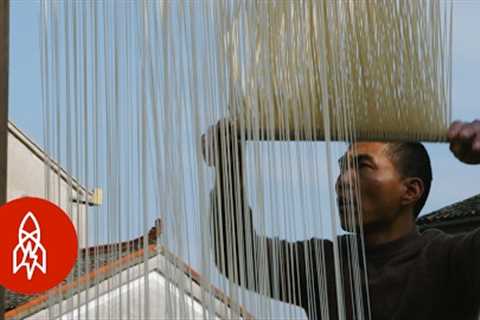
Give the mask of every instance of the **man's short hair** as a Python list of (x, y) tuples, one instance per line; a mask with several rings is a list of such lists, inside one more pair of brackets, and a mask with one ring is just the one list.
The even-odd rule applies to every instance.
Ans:
[(426, 149), (420, 142), (408, 142), (400, 143), (394, 142), (392, 143), (388, 143), (388, 154), (395, 165), (399, 173), (404, 177), (416, 177), (421, 179), (424, 184), (424, 193), (414, 206), (414, 217), (417, 218), (425, 204), (429, 194), (432, 180), (432, 171), (430, 158)]

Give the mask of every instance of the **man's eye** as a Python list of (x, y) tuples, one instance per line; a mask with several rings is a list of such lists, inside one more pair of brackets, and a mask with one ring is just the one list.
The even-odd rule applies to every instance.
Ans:
[(358, 167), (361, 168), (371, 168), (372, 166), (367, 162), (362, 161), (358, 163)]

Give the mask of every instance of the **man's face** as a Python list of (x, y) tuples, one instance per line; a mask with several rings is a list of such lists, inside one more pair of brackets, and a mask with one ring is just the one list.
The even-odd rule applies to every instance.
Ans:
[[(394, 164), (390, 159), (387, 152), (388, 144), (379, 142), (360, 142), (351, 145), (346, 154), (339, 159), (340, 173), (336, 183), (337, 200), (339, 207), (341, 224), (343, 229), (349, 231), (354, 231), (353, 225), (357, 225), (361, 221), (365, 231), (390, 224), (397, 216), (401, 207), (401, 197), (403, 190), (402, 179)], [(352, 212), (355, 217), (352, 221)], [(361, 212), (361, 220), (359, 215)]]

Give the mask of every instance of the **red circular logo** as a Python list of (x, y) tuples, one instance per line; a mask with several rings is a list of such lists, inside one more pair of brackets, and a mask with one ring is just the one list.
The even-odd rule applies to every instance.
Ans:
[(61, 208), (50, 202), (39, 198), (25, 197), (8, 202), (0, 208), (0, 232), (1, 236), (0, 251), (0, 284), (13, 291), (25, 294), (38, 293), (54, 287), (66, 278), (71, 270), (77, 258), (78, 242), (75, 229), (68, 215)]

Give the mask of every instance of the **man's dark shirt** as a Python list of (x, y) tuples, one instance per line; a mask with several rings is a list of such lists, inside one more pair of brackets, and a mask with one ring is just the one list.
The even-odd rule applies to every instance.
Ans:
[[(353, 235), (338, 236), (342, 280), (346, 314), (346, 319), (358, 319), (361, 313), (364, 319), (385, 320), (440, 320), (444, 319), (467, 320), (479, 320), (480, 292), (480, 228), (471, 232), (459, 235), (450, 235), (438, 230), (429, 230), (422, 233), (415, 231), (400, 239), (373, 247), (366, 246), (365, 251), (360, 249), (356, 250), (357, 262), (349, 263), (355, 252), (350, 245)], [(250, 231), (254, 230), (251, 215), (238, 215), (234, 218), (221, 217), (215, 203), (215, 194), (212, 193), (212, 230), (216, 263), (223, 274), (229, 277), (230, 273), (227, 266), (233, 264), (237, 270), (256, 270), (255, 274), (249, 273), (234, 281), (238, 284), (280, 300), (303, 307), (311, 320), (323, 318), (333, 320), (338, 319), (336, 284), (332, 241), (315, 239), (297, 242), (261, 237)], [(361, 298), (366, 301), (369, 296), (369, 308), (365, 307), (361, 310), (355, 309), (358, 305), (353, 298)], [(265, 276), (271, 277), (267, 281), (271, 287), (266, 289), (258, 287), (258, 283), (265, 283)], [(357, 279), (357, 283), (362, 283), (360, 291), (351, 285), (351, 279)], [(367, 272), (351, 266), (364, 265), (361, 261), (366, 261)], [(241, 257), (235, 262), (227, 262), (225, 257)], [(223, 261), (218, 257), (221, 250), (219, 243), (223, 243)], [(244, 248), (253, 248), (254, 256), (250, 256)], [(235, 254), (228, 254), (227, 248), (235, 248)], [(366, 276), (368, 280), (368, 294), (365, 286)], [(358, 270), (356, 275), (351, 270)], [(360, 248), (360, 240), (356, 242)], [(328, 303), (320, 303), (328, 299)]]
[[(431, 230), (420, 233), (416, 231), (398, 240), (365, 249), (371, 312), (371, 319), (377, 320), (454, 319), (463, 320), (478, 319), (478, 313), (480, 297), (480, 229), (466, 234), (453, 236), (438, 230)], [(333, 257), (333, 242), (322, 240), (310, 240), (293, 244), (300, 252), (309, 252), (315, 254), (313, 247), (324, 246), (327, 288), (329, 299), (329, 311), (330, 319), (337, 319), (336, 296)], [(318, 298), (315, 302), (316, 310), (309, 309), (308, 293), (309, 287), (314, 287), (317, 293), (319, 289), (318, 281), (307, 281), (319, 277), (300, 277), (301, 304), (311, 319), (321, 319)], [(351, 301), (350, 270), (346, 263), (342, 263), (345, 304), (347, 312), (347, 319), (355, 319)], [(343, 257), (341, 261), (346, 261), (348, 236), (343, 236), (338, 238)], [(302, 255), (298, 258), (299, 270), (305, 270), (305, 266), (302, 262), (315, 260)], [(310, 270), (317, 270), (314, 265)], [(310, 249), (304, 250), (305, 245)]]

